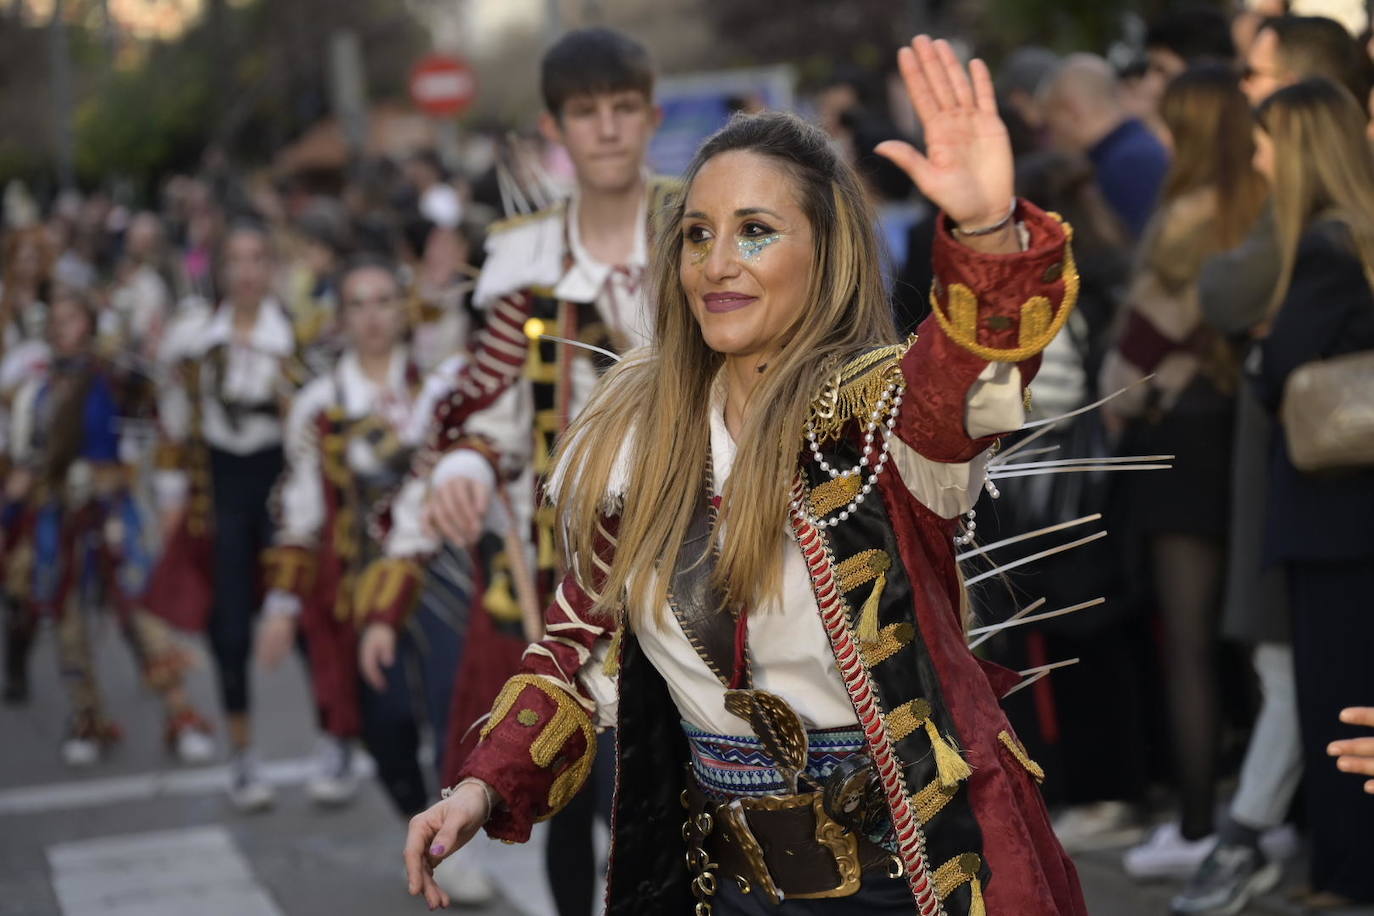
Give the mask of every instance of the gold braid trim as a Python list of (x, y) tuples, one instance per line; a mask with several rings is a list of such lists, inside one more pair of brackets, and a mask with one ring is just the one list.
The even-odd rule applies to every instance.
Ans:
[(1063, 223), (1066, 236), (1063, 273), (1064, 293), (1059, 310), (1051, 319), (1052, 304), (1043, 296), (1032, 297), (1021, 308), (1021, 324), (1017, 347), (1008, 349), (993, 348), (977, 342), (977, 297), (967, 286), (956, 283), (950, 284), (947, 291), (948, 313), (941, 306), (938, 295), (932, 290), (930, 300), (936, 320), (953, 342), (980, 358), (997, 362), (1020, 362), (1042, 351), (1058, 333), (1076, 305), (1081, 281), (1072, 249), (1072, 227)]
[(838, 563), (834, 569), (841, 592), (847, 593), (875, 579), (890, 570), (892, 562), (891, 557), (882, 549), (867, 549)]
[(953, 798), (958, 789), (944, 786), (938, 777), (910, 797), (913, 810), (920, 824), (924, 825), (930, 822)]
[(960, 887), (976, 878), (983, 862), (980, 855), (970, 852), (954, 857), (937, 868), (933, 875), (937, 895), (943, 900)]
[[(560, 761), (569, 737), (580, 730), (585, 738), (585, 749), (581, 756), (555, 777), (550, 788), (548, 803), (549, 811), (536, 820), (544, 820), (554, 815), (568, 803), (585, 782), (591, 771), (596, 749), (595, 731), (589, 715), (569, 693), (537, 675), (521, 674), (509, 679), (498, 696), (488, 720), (480, 732), (480, 738), (485, 739), (491, 731), (505, 719), (526, 687), (537, 689), (554, 701), (557, 710), (530, 744), (531, 759), (537, 766), (546, 769)], [(516, 719), (524, 726), (528, 719), (523, 714), (529, 710), (521, 710)], [(525, 727), (535, 727), (537, 721)]]
[(810, 498), (813, 514), (818, 518), (823, 517), (847, 505), (859, 492), (862, 483), (857, 476), (843, 476), (824, 482), (810, 491)]
[(1045, 780), (1045, 770), (1029, 756), (1023, 745), (1018, 741), (1007, 731), (1003, 730), (997, 736), (999, 740), (1039, 784)]
[(929, 702), (923, 699), (915, 699), (897, 707), (887, 714), (885, 718), (892, 741), (899, 742), (920, 728), (932, 712)]
[(900, 358), (910, 346), (913, 338), (905, 342), (880, 347), (856, 357), (843, 365), (825, 384), (814, 399), (811, 408), (810, 420), (819, 441), (833, 440), (839, 436), (844, 426), (852, 420), (867, 421), (876, 403), (891, 381), (901, 381)]
[(263, 551), (262, 562), (264, 568), (264, 586), (269, 590), (280, 590), (298, 594), (307, 590), (313, 582), (315, 571), (315, 556), (304, 548), (293, 546), (275, 546)]
[(893, 656), (913, 641), (915, 633), (914, 626), (909, 623), (902, 622), (883, 627), (876, 642), (869, 645), (861, 645), (861, 650), (865, 665), (871, 668)]
[(399, 600), (406, 585), (412, 581), (418, 582), (421, 577), (421, 569), (415, 561), (394, 557), (375, 560), (367, 566), (359, 579), (355, 596), (355, 607), (357, 615), (364, 618), (376, 613), (388, 610)]

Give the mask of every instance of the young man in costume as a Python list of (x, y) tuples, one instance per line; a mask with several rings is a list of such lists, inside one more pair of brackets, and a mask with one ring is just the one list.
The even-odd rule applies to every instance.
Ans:
[[(549, 510), (536, 507), (555, 440), (581, 409), (609, 360), (576, 344), (618, 352), (648, 343), (653, 325), (643, 288), (653, 218), (672, 192), (673, 183), (647, 176), (644, 155), (661, 115), (652, 100), (654, 73), (647, 51), (628, 37), (607, 29), (587, 29), (567, 34), (544, 55), (541, 78), (546, 108), (539, 125), (546, 138), (567, 148), (578, 180), (571, 198), (553, 208), (493, 226), (487, 242), (488, 255), (473, 299), (487, 321), (476, 339), (471, 362), (459, 373), (450, 395), (438, 403), (417, 478), (403, 490), (394, 507), (388, 559), (376, 565), (373, 616), (385, 625), (403, 618), (417, 595), (421, 564), (439, 537), (463, 547), (477, 545), (484, 577), (455, 691), (446, 769), (449, 775), (477, 738), (473, 723), (486, 712), (505, 679), (516, 670), (527, 639), (538, 638), (538, 610), (550, 597), (559, 573)], [(549, 838), (550, 876), (561, 914), (589, 912), (594, 876), (589, 830), (595, 798), (585, 792), (573, 810), (555, 822)], [(564, 340), (539, 339), (542, 332)], [(483, 531), (505, 531), (504, 539)]]

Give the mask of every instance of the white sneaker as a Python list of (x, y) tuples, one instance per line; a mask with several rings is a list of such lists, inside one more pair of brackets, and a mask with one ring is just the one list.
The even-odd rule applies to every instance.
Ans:
[(61, 749), (62, 759), (66, 765), (74, 767), (90, 767), (99, 761), (101, 754), (101, 747), (100, 742), (92, 738), (71, 737), (64, 740)]
[(229, 790), (230, 801), (240, 813), (256, 813), (271, 809), (275, 800), (275, 793), (271, 785), (262, 779), (256, 761), (250, 752), (241, 750), (235, 753), (230, 763), (231, 779)]
[(205, 764), (214, 759), (217, 750), (215, 742), (211, 736), (202, 731), (190, 728), (186, 728), (178, 732), (175, 743), (175, 753), (177, 758), (181, 763), (191, 765)]
[(317, 772), (311, 777), (306, 786), (307, 794), (314, 803), (321, 806), (341, 806), (352, 802), (359, 790), (359, 781), (352, 764), (352, 748), (347, 742), (339, 739), (329, 738), (322, 741), (316, 755)]
[(1156, 827), (1144, 842), (1126, 851), (1123, 857), (1123, 866), (1128, 875), (1137, 880), (1186, 879), (1192, 876), (1217, 843), (1216, 835), (1193, 841), (1183, 839), (1178, 822), (1170, 822)]
[(447, 893), (454, 904), (469, 906), (478, 906), (488, 904), (495, 898), (496, 892), (495, 885), (483, 869), (461, 861), (455, 856), (444, 861), (435, 869), (434, 876), (442, 889)]
[(1104, 801), (1067, 809), (1053, 821), (1053, 829), (1066, 851), (1072, 854), (1090, 850), (1116, 846), (1123, 846), (1138, 840), (1144, 832), (1131, 805), (1121, 801)]

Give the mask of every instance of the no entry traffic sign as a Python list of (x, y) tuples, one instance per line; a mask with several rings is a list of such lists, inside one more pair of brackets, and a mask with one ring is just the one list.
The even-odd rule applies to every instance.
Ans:
[(412, 70), (409, 86), (412, 100), (416, 106), (429, 115), (435, 117), (450, 117), (460, 114), (470, 106), (476, 97), (477, 85), (475, 74), (467, 63), (459, 58), (446, 55), (432, 54), (421, 59)]

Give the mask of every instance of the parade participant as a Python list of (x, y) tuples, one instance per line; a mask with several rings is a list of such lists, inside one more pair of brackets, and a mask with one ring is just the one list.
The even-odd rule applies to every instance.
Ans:
[(1078, 279), (1064, 225), (1013, 196), (1012, 155), (986, 66), (975, 60), (967, 77), (949, 45), (920, 37), (898, 57), (908, 91), (925, 128), (926, 155), (895, 141), (879, 146), (943, 212), (935, 246), (934, 313), (911, 343), (897, 343), (883, 289), (871, 216), (853, 171), (836, 157), (821, 132), (786, 114), (738, 118), (703, 146), (687, 173), (685, 198), (668, 213), (651, 268), (658, 315), (653, 342), (613, 369), (563, 441), (551, 488), (572, 566), (545, 615), (547, 637), (527, 651), (522, 672), (505, 686), (449, 797), (412, 821), (405, 850), (410, 892), (437, 906), (446, 901), (430, 870), (483, 825), (495, 837), (518, 842), (575, 794), (591, 767), (597, 726), (617, 722), (618, 787), (607, 914), (683, 913), (714, 914), (833, 913), (1084, 914), (1075, 870), (1055, 839), (1034, 781), (1042, 775), (1012, 733), (997, 700), (1017, 678), (969, 653), (953, 539), (983, 480), (989, 448), (1024, 420), (1024, 387), (1073, 306)]
[(413, 639), (401, 638), (399, 659), (395, 640), (381, 652), (391, 671), (369, 671), (366, 683), (360, 684), (355, 598), (360, 592), (360, 575), (382, 546), (366, 529), (375, 504), (389, 501), (409, 469), (413, 448), (425, 428), (413, 416), (422, 378), (407, 349), (405, 299), (391, 267), (380, 261), (359, 261), (340, 276), (341, 316), (348, 345), (332, 372), (307, 384), (293, 401), (286, 425), (287, 470), (278, 488), (274, 545), (263, 555), (266, 592), (258, 634), (257, 656), (268, 668), (280, 663), (296, 642), (297, 630), (304, 632), (316, 705), (333, 746), (323, 759), (326, 765), (306, 786), (311, 798), (321, 805), (350, 801), (358, 788), (351, 763), (352, 744), (360, 737), (378, 766), (378, 777), (399, 811), (407, 818), (426, 807), (427, 791), (416, 755), (419, 740), (404, 659), (412, 657), (444, 679), (444, 701), (456, 661), (456, 633), (421, 613), (413, 623), (424, 623), (421, 653)]
[(224, 244), (226, 299), (214, 310), (194, 310), (168, 328), (161, 357), (174, 376), (162, 389), (159, 407), (163, 436), (154, 483), (167, 540), (149, 602), (162, 615), (191, 628), (206, 627), (216, 667), (232, 753), (230, 796), (242, 811), (270, 807), (274, 791), (263, 780), (250, 748), (248, 661), (252, 645), (253, 620), (260, 602), (258, 559), (271, 540), (270, 492), (283, 468), (282, 421), (284, 406), (300, 382), (291, 320), (270, 290), (272, 257), (267, 236), (254, 224), (240, 224), (229, 231)]
[[(42, 377), (50, 359), (43, 331), (47, 310), (45, 303), (50, 294), (54, 253), (42, 227), (29, 227), (8, 232), (0, 249), (0, 474), (8, 470), (11, 447), (8, 439), (11, 422), (8, 407), (23, 384)], [(24, 703), (28, 697), (28, 660), (37, 625), (22, 599), (12, 593), (7, 584), (0, 581), (0, 600), (5, 620), (5, 678), (3, 697), (6, 703)], [(18, 519), (17, 508), (0, 521), (0, 541), (13, 540), (12, 523)]]
[(215, 749), (206, 723), (188, 701), (182, 680), (190, 658), (174, 643), (166, 623), (150, 614), (141, 602), (152, 564), (152, 545), (144, 515), (130, 493), (131, 469), (122, 462), (116, 393), (120, 387), (108, 367), (93, 355), (94, 309), (80, 294), (67, 290), (54, 300), (47, 326), (54, 361), (43, 379), (27, 383), (16, 397), (12, 433), (14, 467), (6, 484), (7, 514), (17, 514), (6, 553), (6, 577), (29, 620), (51, 615), (56, 621), (60, 669), (69, 694), (70, 718), (61, 754), (68, 765), (93, 765), (121, 733), (105, 713), (91, 651), (89, 626), (96, 610), (113, 610), (145, 683), (160, 695), (166, 711), (167, 747), (185, 762), (207, 762)]
[[(549, 509), (535, 509), (555, 439), (582, 408), (608, 360), (571, 343), (539, 340), (537, 330), (611, 352), (648, 343), (653, 323), (642, 293), (652, 217), (660, 210), (675, 184), (646, 176), (644, 155), (661, 115), (652, 102), (654, 73), (646, 49), (620, 33), (600, 28), (569, 32), (545, 54), (540, 75), (545, 105), (539, 124), (546, 138), (567, 148), (578, 182), (570, 199), (550, 209), (493, 226), (488, 235), (487, 257), (473, 297), (487, 322), (474, 341), (473, 358), (458, 374), (450, 395), (439, 401), (417, 477), (397, 499), (388, 556), (376, 571), (399, 586), (370, 593), (380, 601), (370, 611), (379, 624), (403, 619), (419, 594), (420, 569), (437, 541), (424, 528), (460, 547), (476, 547), (479, 585), (450, 717), (445, 772), (449, 777), (478, 737), (472, 723), (486, 713), (505, 680), (515, 672), (531, 634), (523, 622), (550, 598), (559, 573)], [(551, 826), (548, 848), (550, 881), (561, 915), (589, 914), (596, 874), (590, 831), (596, 796), (588, 791)], [(432, 516), (422, 520), (422, 503)]]
[(171, 290), (162, 272), (162, 223), (154, 213), (140, 212), (133, 217), (125, 234), (123, 257), (116, 270), (116, 280), (111, 289), (109, 306), (101, 315), (99, 328), (104, 350), (114, 355), (137, 359), (149, 365), (155, 361), (162, 333), (172, 307)]

